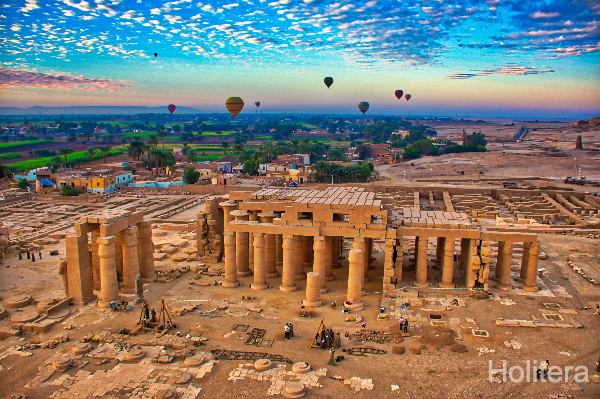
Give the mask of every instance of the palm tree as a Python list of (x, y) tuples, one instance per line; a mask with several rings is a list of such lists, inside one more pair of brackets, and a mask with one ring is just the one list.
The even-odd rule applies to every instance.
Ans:
[(158, 134), (158, 135), (161, 139), (163, 146), (163, 151), (164, 149), (164, 139), (167, 135), (167, 134), (166, 130), (164, 126), (163, 126), (159, 129)]
[(227, 153), (227, 148), (229, 147), (229, 143), (228, 142), (224, 140), (223, 142), (222, 140), (222, 144), (221, 144), (224, 150), (224, 155), (228, 154)]
[(239, 156), (241, 151), (243, 151), (245, 147), (243, 143), (233, 144), (232, 149), (233, 151), (237, 151), (238, 156)]
[(189, 148), (188, 145), (188, 143), (184, 142), (182, 144), (183, 148), (182, 149), (182, 154), (185, 155), (186, 155), (187, 152)]
[(157, 147), (159, 141), (157, 136), (155, 135), (150, 135), (148, 140), (147, 143), (155, 148)]
[(133, 160), (139, 160), (141, 156), (143, 153), (143, 147), (144, 143), (136, 138), (134, 138), (130, 143), (128, 149), (128, 155), (132, 157)]
[(50, 170), (52, 174), (55, 174), (60, 167), (62, 163), (62, 162), (61, 158), (57, 156), (58, 157), (53, 157), (50, 162), (50, 163), (47, 164), (47, 166)]
[(99, 146), (98, 149), (102, 155), (104, 159), (104, 163), (106, 164), (106, 160), (107, 154), (111, 151), (112, 147), (110, 146)]
[(156, 171), (156, 175), (160, 174), (159, 173), (159, 161), (161, 157), (162, 150), (155, 148), (151, 150), (150, 151), (149, 157), (154, 158), (155, 162)]
[(64, 155), (64, 159), (65, 165), (67, 162), (67, 155), (73, 152), (73, 149), (71, 148), (61, 148), (59, 152), (60, 155)]
[(93, 146), (88, 147), (88, 148), (86, 152), (91, 162), (93, 159), (93, 155), (94, 157), (95, 150)]
[(188, 162), (194, 162), (195, 158), (197, 157), (197, 153), (195, 149), (193, 148), (188, 148), (186, 152), (186, 158)]

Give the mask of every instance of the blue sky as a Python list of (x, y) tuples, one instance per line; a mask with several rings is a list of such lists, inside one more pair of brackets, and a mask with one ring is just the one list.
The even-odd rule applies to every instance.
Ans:
[[(0, 106), (137, 105), (157, 106), (172, 103), (205, 111), (224, 111), (225, 98), (238, 95), (246, 101), (246, 112), (254, 101), (260, 101), (263, 112), (334, 112), (358, 114), (357, 103), (366, 100), (372, 105), (368, 113), (409, 114), (567, 117), (600, 115), (600, 2), (593, 0), (553, 1), (492, 0), (450, 1), (372, 1), (278, 0), (172, 1), (114, 0), (5, 0), (0, 9)], [(412, 95), (410, 102), (394, 98), (396, 88)], [(335, 82), (328, 91), (323, 83), (324, 76), (332, 76)]]

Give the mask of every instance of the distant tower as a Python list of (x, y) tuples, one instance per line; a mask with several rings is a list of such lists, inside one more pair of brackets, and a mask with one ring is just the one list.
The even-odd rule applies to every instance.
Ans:
[(576, 144), (575, 149), (583, 150), (582, 137), (581, 135), (578, 135), (576, 139)]

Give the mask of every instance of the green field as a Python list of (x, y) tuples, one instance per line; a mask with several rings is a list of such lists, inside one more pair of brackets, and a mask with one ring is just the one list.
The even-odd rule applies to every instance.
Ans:
[(305, 128), (314, 129), (318, 128), (317, 126), (310, 124), (309, 124), (305, 122), (298, 122), (300, 123), (295, 123)]
[[(36, 159), (25, 161), (16, 162), (6, 165), (15, 167), (18, 171), (25, 171), (36, 168), (48, 166), (46, 165), (50, 163), (53, 157), (41, 157)], [(73, 161), (79, 159), (83, 161), (89, 161), (89, 157), (86, 151), (80, 151), (82, 152), (77, 152), (67, 155), (67, 161)], [(114, 148), (110, 151), (109, 156), (114, 155), (122, 153), (124, 150)], [(102, 154), (95, 153), (92, 159), (98, 159), (103, 158)], [(64, 156), (60, 156), (63, 161), (64, 161)]]
[(217, 161), (226, 156), (222, 153), (220, 154), (216, 154), (212, 153), (214, 154), (209, 154), (202, 156), (200, 156), (194, 159), (194, 162)]
[[(204, 131), (206, 132), (202, 132), (202, 136), (218, 136), (216, 132), (214, 131)], [(229, 135), (239, 133), (236, 131), (222, 131), (221, 137), (222, 136), (227, 136)]]
[(22, 154), (17, 152), (8, 152), (10, 153), (6, 153), (0, 154), (0, 159), (11, 159), (18, 158), (22, 157)]
[(30, 141), (10, 142), (4, 143), (0, 143), (0, 150), (2, 149), (11, 148), (28, 145), (35, 144), (39, 144), (47, 142), (51, 142), (51, 140), (28, 140)]

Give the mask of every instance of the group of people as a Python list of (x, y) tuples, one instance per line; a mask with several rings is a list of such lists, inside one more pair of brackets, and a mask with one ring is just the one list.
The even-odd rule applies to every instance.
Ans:
[(400, 317), (399, 320), (399, 327), (401, 332), (407, 333), (408, 331), (408, 329), (409, 323), (407, 318), (405, 319), (402, 317)]
[(326, 330), (328, 329), (323, 328), (320, 333), (316, 335), (315, 341), (315, 345), (318, 345), (320, 349), (333, 349), (334, 346), (341, 347), (341, 340), (340, 333), (334, 333), (333, 329)]
[(294, 336), (294, 334), (293, 325), (291, 321), (284, 325), (284, 330), (285, 338), (288, 339), (289, 339)]
[[(35, 253), (32, 251), (27, 250), (26, 253), (26, 257), (27, 259), (31, 259), (32, 262), (35, 262), (36, 258), (35, 257)], [(21, 260), (23, 259), (23, 252), (19, 251), (18, 255), (18, 259)], [(41, 259), (42, 259), (42, 252), (40, 251), (38, 251), (38, 258)]]
[(115, 303), (117, 302), (113, 301), (109, 304), (111, 308), (114, 311), (126, 310), (129, 309), (129, 303), (127, 302), (122, 301), (119, 303)]
[(156, 312), (154, 308), (153, 307), (150, 311), (150, 307), (146, 304), (144, 306), (144, 320), (150, 322), (156, 322)]

